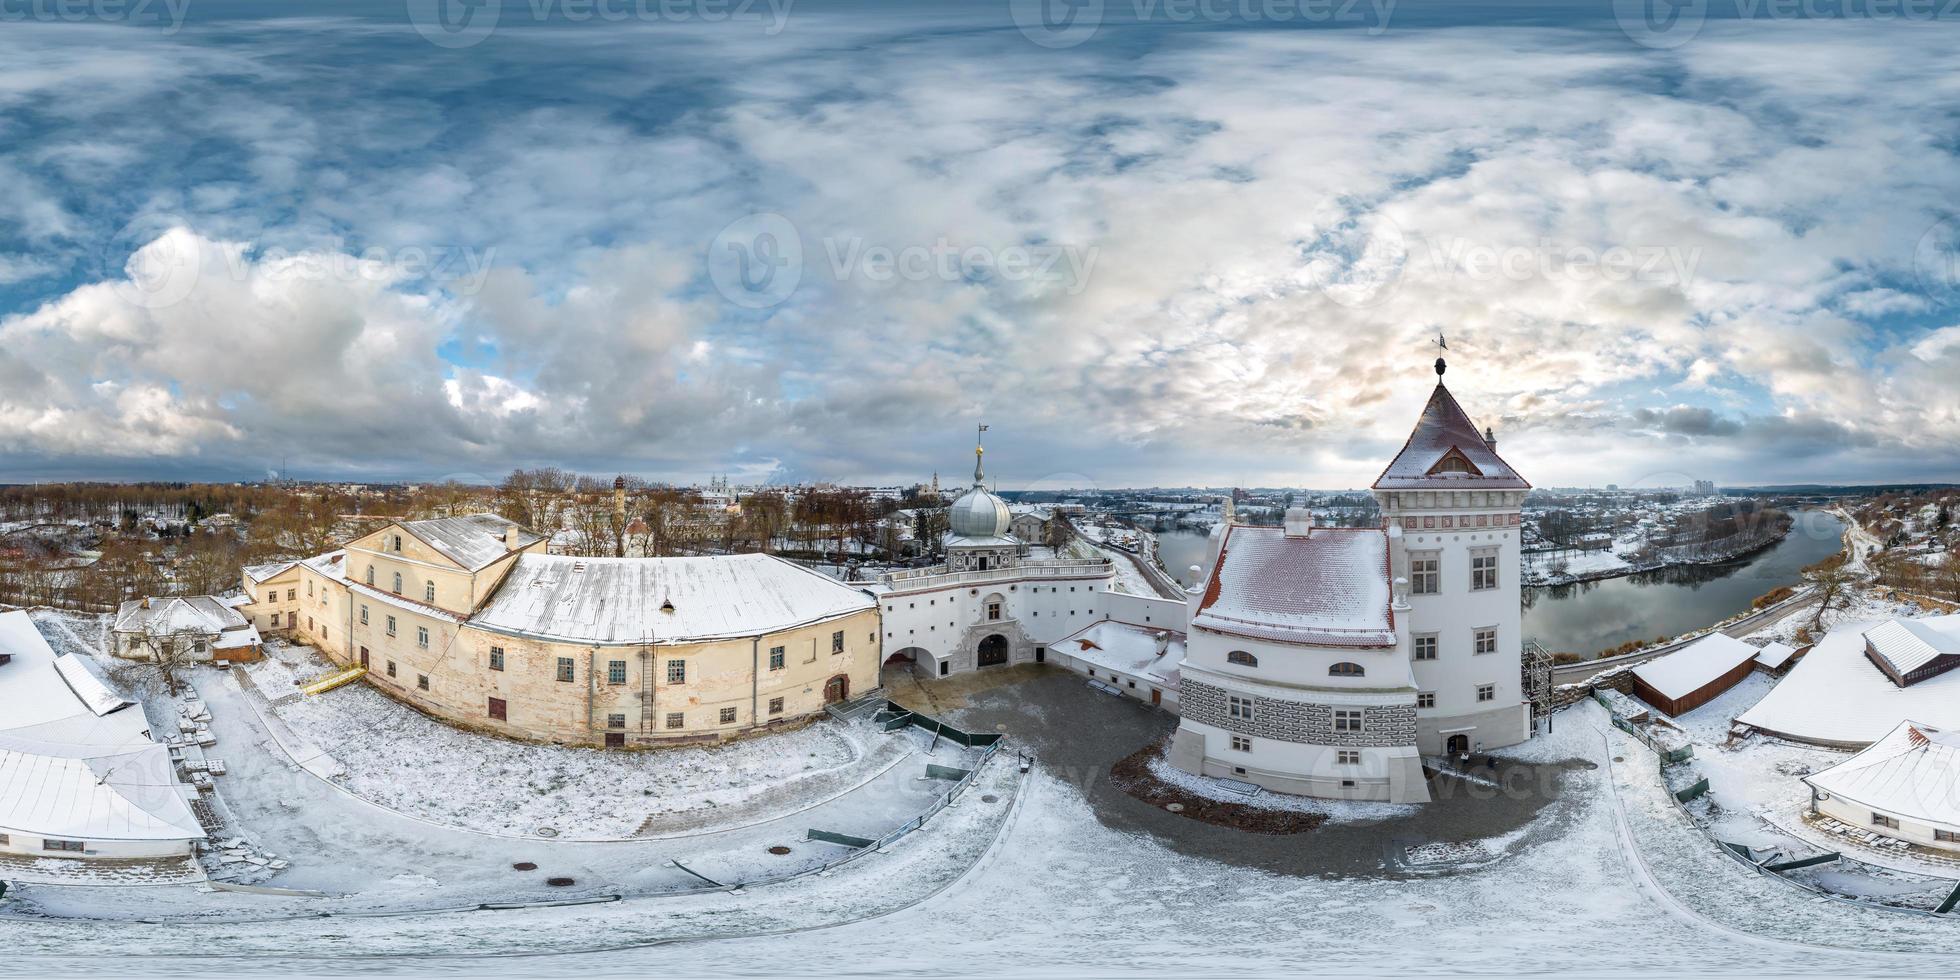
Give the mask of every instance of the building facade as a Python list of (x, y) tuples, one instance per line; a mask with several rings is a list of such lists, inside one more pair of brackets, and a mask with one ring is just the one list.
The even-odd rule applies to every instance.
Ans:
[(1531, 734), (1531, 709), (1523, 695), (1519, 535), (1522, 501), (1529, 485), (1496, 454), (1494, 434), (1478, 430), (1440, 381), (1445, 365), (1437, 359), (1438, 384), (1409, 439), (1372, 488), (1384, 518), (1379, 529), (1315, 528), (1309, 511), (1289, 510), (1282, 529), (1224, 525), (1214, 532), (1211, 573), (1190, 604), (1187, 655), (1181, 670), (1180, 721), (1169, 760), (1185, 771), (1249, 782), (1277, 791), (1332, 798), (1422, 803), (1428, 799), (1422, 756), (1459, 755), (1519, 743)]
[(295, 639), (315, 645), (336, 662), (366, 668), (366, 680), (383, 693), (458, 726), (524, 739), (620, 747), (723, 738), (807, 720), (833, 704), (877, 687), (879, 636), (877, 607), (868, 594), (767, 554), (676, 558), (578, 558), (547, 554), (544, 539), (496, 516), (478, 516), (394, 523), (349, 542), (345, 550), (298, 563)]
[(984, 450), (977, 446), (974, 484), (950, 505), (943, 564), (882, 575), (873, 591), (882, 611), (881, 655), (886, 662), (911, 662), (929, 677), (940, 677), (989, 667), (1046, 661), (1049, 646), (1107, 616), (1116, 570), (1109, 559), (1031, 559), (1029, 544), (1013, 536), (1009, 504), (984, 486)]

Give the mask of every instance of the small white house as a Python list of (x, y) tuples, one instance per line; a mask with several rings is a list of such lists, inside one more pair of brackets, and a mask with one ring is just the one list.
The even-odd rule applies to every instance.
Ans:
[(235, 605), (217, 597), (203, 595), (182, 597), (158, 597), (127, 601), (121, 604), (111, 630), (112, 642), (111, 653), (124, 659), (208, 662), (212, 660), (252, 660), (258, 658), (263, 640), (255, 626)]
[(1803, 779), (1811, 788), (1814, 809), (1851, 826), (1866, 828), (1878, 835), (1930, 847), (1960, 851), (1960, 733), (1905, 720), (1884, 737), (1848, 759)]

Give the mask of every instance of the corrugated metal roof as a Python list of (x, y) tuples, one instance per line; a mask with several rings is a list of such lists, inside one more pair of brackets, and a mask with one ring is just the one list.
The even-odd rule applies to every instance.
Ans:
[(1867, 630), (1862, 634), (1872, 652), (1884, 660), (1902, 675), (1924, 666), (1940, 656), (1960, 655), (1960, 639), (1913, 620), (1894, 619)]
[[(1374, 489), (1528, 489), (1530, 485), (1498, 455), (1443, 384), (1437, 384), (1406, 444), (1374, 483)], [(1458, 453), (1479, 472), (1432, 472), (1452, 452)]]
[(1806, 783), (1833, 796), (1875, 810), (1929, 823), (1946, 830), (1960, 827), (1960, 734), (1907, 720), (1855, 756), (1803, 779)]
[(576, 642), (605, 644), (678, 643), (774, 632), (876, 607), (873, 599), (863, 592), (774, 556), (755, 554), (705, 557), (599, 558), (525, 554), (518, 561), (485, 608), (470, 620), (470, 625), (494, 631)]
[[(506, 544), (504, 536), (506, 530), (517, 526), (512, 522), (495, 514), (476, 514), (460, 517), (398, 522), (401, 527), (465, 569), (476, 572), (516, 549)], [(516, 548), (527, 547), (544, 539), (539, 535), (518, 527)]]

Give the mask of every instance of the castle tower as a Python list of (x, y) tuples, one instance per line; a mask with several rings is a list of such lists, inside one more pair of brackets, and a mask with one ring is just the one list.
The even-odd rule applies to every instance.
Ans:
[(1435, 364), (1438, 380), (1409, 440), (1372, 486), (1390, 535), (1395, 609), (1408, 622), (1413, 673), (1418, 690), (1417, 745), (1424, 755), (1489, 750), (1523, 741), (1530, 736), (1530, 708), (1522, 691), (1521, 558), (1521, 508), (1530, 484), (1497, 455), (1495, 431), (1477, 427), (1441, 381), (1447, 365), (1440, 355)]

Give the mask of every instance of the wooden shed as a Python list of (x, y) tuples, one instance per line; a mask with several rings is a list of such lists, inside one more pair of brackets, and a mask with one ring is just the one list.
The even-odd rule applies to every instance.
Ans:
[(1742, 680), (1754, 669), (1759, 651), (1757, 647), (1720, 633), (1713, 633), (1671, 654), (1633, 668), (1632, 694), (1669, 716), (1680, 716), (1716, 698)]

